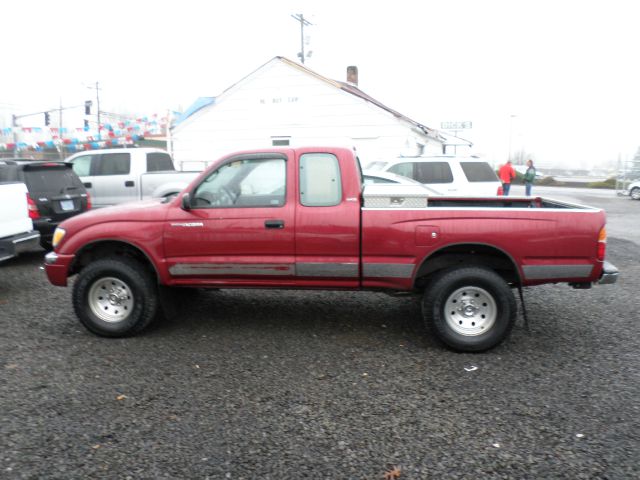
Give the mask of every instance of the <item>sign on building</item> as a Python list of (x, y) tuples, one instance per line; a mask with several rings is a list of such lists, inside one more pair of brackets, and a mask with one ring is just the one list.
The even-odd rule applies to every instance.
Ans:
[(472, 121), (447, 121), (445, 122), (441, 122), (441, 128), (445, 130), (455, 130), (472, 129)]

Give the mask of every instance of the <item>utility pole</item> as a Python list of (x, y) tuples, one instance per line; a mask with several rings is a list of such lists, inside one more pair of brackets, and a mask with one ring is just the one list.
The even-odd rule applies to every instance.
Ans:
[(96, 93), (96, 114), (97, 120), (98, 138), (101, 138), (100, 127), (100, 104), (99, 93), (100, 89), (98, 80), (97, 82), (96, 80), (95, 85), (96, 86), (87, 86), (87, 88), (91, 89), (95, 89)]
[[(63, 121), (62, 123), (63, 112), (62, 97), (60, 97), (59, 112), (59, 122), (58, 129), (59, 127), (58, 134), (60, 139), (62, 139), (62, 137)], [(59, 147), (59, 151), (60, 159), (64, 161), (64, 143), (60, 140)]]
[(18, 126), (17, 119), (18, 118), (16, 114), (12, 114), (12, 134), (14, 146), (14, 156), (17, 156), (17, 142), (18, 144), (17, 126)]
[(304, 18), (303, 14), (298, 14), (296, 15), (292, 15), (290, 16), (300, 23), (301, 33), (301, 50), (298, 54), (301, 60), (301, 62), (303, 65), (305, 61), (304, 42), (304, 27), (314, 25)]

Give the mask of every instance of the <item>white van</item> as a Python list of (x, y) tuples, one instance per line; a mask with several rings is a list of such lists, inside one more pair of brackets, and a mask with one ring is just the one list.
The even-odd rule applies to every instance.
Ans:
[(452, 196), (494, 196), (502, 194), (502, 186), (495, 172), (488, 162), (475, 157), (467, 156), (443, 155), (439, 156), (429, 156), (399, 157), (389, 161), (377, 161), (366, 166), (370, 170), (386, 171), (414, 179), (436, 191), (439, 195)]

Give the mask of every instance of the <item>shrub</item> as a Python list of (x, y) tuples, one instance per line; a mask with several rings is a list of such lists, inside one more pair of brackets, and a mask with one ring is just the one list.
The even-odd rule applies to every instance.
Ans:
[(543, 186), (561, 186), (565, 185), (565, 182), (561, 182), (554, 179), (554, 178), (550, 176), (546, 176), (541, 179), (536, 179), (535, 184)]
[(587, 184), (587, 188), (602, 188), (611, 189), (615, 188), (616, 184), (616, 180), (615, 177), (611, 177), (604, 181), (594, 182), (592, 182)]

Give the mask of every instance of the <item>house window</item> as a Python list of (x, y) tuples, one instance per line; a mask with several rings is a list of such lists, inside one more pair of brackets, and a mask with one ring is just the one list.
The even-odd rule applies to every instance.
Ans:
[(272, 142), (272, 146), (289, 146), (291, 137), (289, 136), (279, 136), (277, 137), (271, 137)]

